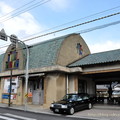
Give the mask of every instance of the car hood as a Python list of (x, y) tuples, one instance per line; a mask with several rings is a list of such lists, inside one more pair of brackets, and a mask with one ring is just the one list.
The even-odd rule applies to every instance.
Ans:
[(69, 103), (69, 101), (65, 100), (61, 100), (54, 103), (57, 104), (63, 104), (64, 105)]

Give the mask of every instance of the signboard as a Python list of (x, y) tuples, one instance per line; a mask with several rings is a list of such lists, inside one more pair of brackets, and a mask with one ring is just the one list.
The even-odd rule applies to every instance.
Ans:
[[(9, 95), (7, 94), (2, 94), (2, 99), (9, 99)], [(16, 99), (16, 95), (11, 95), (11, 99)]]
[[(17, 77), (13, 77), (12, 79), (12, 83), (11, 84), (12, 84), (11, 93), (17, 93), (18, 82), (18, 78)], [(10, 78), (5, 78), (4, 81), (4, 93), (9, 93), (10, 89), (9, 91), (10, 88)]]
[[(10, 86), (10, 78), (5, 78), (4, 81), (4, 85), (2, 97), (4, 99), (8, 99), (9, 98)], [(11, 99), (16, 99), (16, 96), (18, 85), (18, 78), (17, 77), (13, 77), (12, 80), (12, 84), (11, 82), (12, 85), (11, 90), (11, 94), (15, 94), (15, 95), (11, 95)]]

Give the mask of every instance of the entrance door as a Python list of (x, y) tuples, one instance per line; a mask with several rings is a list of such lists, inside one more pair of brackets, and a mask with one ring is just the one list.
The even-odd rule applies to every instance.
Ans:
[(44, 99), (44, 89), (43, 85), (44, 87), (43, 79), (37, 79), (39, 80), (35, 80), (33, 83), (33, 93), (32, 91), (33, 95), (32, 102), (34, 104), (38, 104), (42, 105), (44, 102), (43, 97)]
[(38, 90), (33, 90), (33, 96), (32, 103), (35, 104), (40, 104), (40, 91)]

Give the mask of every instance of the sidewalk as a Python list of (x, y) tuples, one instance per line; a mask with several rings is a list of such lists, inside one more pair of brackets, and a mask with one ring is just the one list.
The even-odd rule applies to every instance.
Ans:
[(20, 110), (31, 112), (40, 113), (49, 114), (53, 112), (49, 110), (51, 109), (46, 109), (41, 106), (35, 105), (29, 105), (28, 103), (27, 108), (26, 110), (25, 110), (25, 106), (23, 105), (24, 106), (20, 105), (22, 106), (18, 105), (14, 105), (12, 104), (9, 108), (8, 105), (9, 104), (0, 103), (0, 107), (8, 108), (12, 109)]

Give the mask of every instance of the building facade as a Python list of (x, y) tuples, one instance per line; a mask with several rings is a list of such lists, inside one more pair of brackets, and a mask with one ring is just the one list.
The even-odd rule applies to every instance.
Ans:
[(67, 93), (86, 92), (92, 95), (96, 95), (96, 84), (105, 84), (114, 82), (119, 82), (119, 72), (120, 68), (119, 64), (120, 58), (118, 54), (120, 50), (113, 51), (94, 54), (91, 54), (89, 49), (87, 45), (83, 39), (79, 34), (71, 34), (57, 38), (36, 44), (34, 45), (28, 46), (30, 56), (29, 57), (29, 70), (28, 89), (28, 93), (26, 96), (25, 89), (25, 68), (27, 55), (25, 47), (23, 44), (18, 42), (15, 49), (10, 45), (7, 50), (4, 54), (0, 55), (0, 103), (8, 103), (9, 94), (10, 90), (10, 80), (12, 75), (11, 104), (24, 105), (25, 98), (27, 97), (27, 104), (39, 105), (48, 108), (51, 103), (60, 99)]

